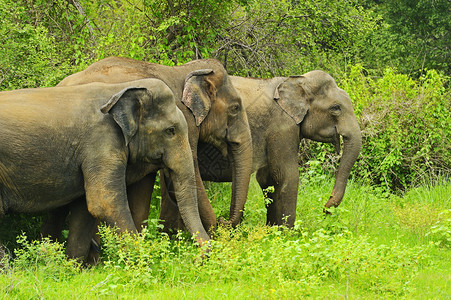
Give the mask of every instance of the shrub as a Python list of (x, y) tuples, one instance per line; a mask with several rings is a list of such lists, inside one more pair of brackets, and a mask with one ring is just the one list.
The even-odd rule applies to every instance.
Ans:
[(22, 234), (17, 238), (17, 242), (21, 247), (14, 250), (15, 258), (12, 264), (14, 269), (23, 270), (33, 272), (39, 269), (39, 272), (48, 278), (52, 278), (55, 280), (66, 279), (78, 273), (81, 267), (80, 263), (75, 260), (66, 258), (63, 244), (51, 241), (47, 238), (40, 240), (28, 241), (26, 235)]

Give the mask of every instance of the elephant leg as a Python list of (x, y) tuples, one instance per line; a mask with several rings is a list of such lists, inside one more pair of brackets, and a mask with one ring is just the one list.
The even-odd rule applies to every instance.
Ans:
[(289, 163), (285, 161), (283, 165), (273, 166), (270, 171), (271, 180), (274, 184), (274, 191), (268, 195), (273, 201), (267, 205), (267, 225), (284, 225), (289, 227), (293, 227), (296, 216), (297, 193), (299, 185), (299, 173), (297, 163), (296, 161)]
[[(125, 165), (121, 162), (116, 165), (112, 163), (97, 168), (87, 167), (83, 171), (87, 206), (89, 211), (94, 217), (107, 222), (108, 225), (117, 227), (119, 233), (128, 232), (137, 233), (137, 229), (134, 223), (127, 200), (125, 176)], [(90, 166), (89, 161), (85, 165)], [(98, 163), (92, 165), (98, 166)]]
[[(269, 191), (266, 191), (265, 196), (265, 202), (266, 200), (265, 206), (267, 210), (267, 225), (274, 225), (276, 224), (275, 219), (276, 221), (276, 207), (274, 204), (274, 193)], [(269, 174), (269, 170), (267, 167), (257, 171), (256, 178), (263, 192), (264, 191), (269, 187), (272, 186), (274, 188), (275, 184), (272, 180), (271, 176)]]
[(100, 258), (101, 244), (100, 235), (99, 231), (100, 221), (96, 220), (94, 232), (95, 232), (92, 237), (90, 241), (90, 246), (88, 255), (86, 259), (86, 263), (90, 265), (95, 265), (100, 262)]
[[(145, 223), (143, 223), (148, 217), (149, 213), (150, 201), (153, 190), (156, 174), (157, 173), (150, 173), (141, 180), (127, 187), (127, 193), (131, 212), (138, 231), (141, 231)], [(101, 243), (98, 228), (101, 222), (97, 221), (94, 227), (94, 233), (91, 240), (89, 240), (90, 247), (89, 248), (89, 252), (86, 259), (86, 263), (92, 265), (97, 264), (100, 260), (99, 256)], [(80, 243), (86, 243), (86, 241), (80, 241)], [(70, 222), (72, 223), (72, 218)]]
[[(65, 222), (70, 210), (70, 205), (66, 205), (50, 211), (44, 219), (41, 228), (41, 233), (42, 237), (49, 237), (53, 241), (61, 241), (61, 233), (63, 229)], [(84, 196), (83, 199), (84, 201)]]
[(297, 194), (299, 183), (299, 172), (296, 164), (293, 166), (286, 166), (285, 172), (280, 172), (279, 178), (275, 181), (277, 182), (274, 186), (274, 191), (271, 196), (274, 201), (268, 205), (267, 216), (267, 224), (284, 225), (290, 227), (294, 226), (296, 216)]
[[(164, 225), (163, 232), (170, 233), (177, 230), (184, 230), (185, 228), (176, 202), (173, 194), (171, 197), (168, 187), (168, 183), (172, 181), (166, 176), (164, 176), (163, 172), (160, 172), (160, 180), (161, 200), (160, 221)], [(173, 186), (169, 184), (170, 187)]]
[(203, 226), (207, 231), (210, 236), (215, 232), (217, 226), (217, 222), (216, 217), (210, 202), (206, 193), (205, 187), (202, 180), (200, 176), (200, 172), (198, 168), (199, 167), (195, 167), (196, 182), (197, 190), (197, 195), (199, 212), (200, 216)]
[(290, 227), (294, 226), (296, 215), (297, 193), (299, 185), (299, 174), (297, 158), (298, 148), (298, 132), (291, 132), (291, 138), (289, 134), (283, 138), (290, 138), (288, 143), (284, 140), (280, 140), (276, 139), (269, 145), (267, 174), (266, 182), (274, 186), (274, 192), (268, 195), (273, 201), (267, 205), (267, 225), (284, 225)]
[(85, 199), (81, 198), (70, 205), (71, 213), (69, 219), (69, 234), (67, 242), (66, 253), (70, 258), (76, 258), (85, 261), (88, 255), (91, 243), (91, 240), (97, 228), (97, 220), (89, 213)]
[(127, 196), (131, 213), (136, 227), (140, 232), (145, 225), (144, 221), (148, 219), (149, 215), (150, 206), (151, 198), (154, 186), (156, 175), (156, 173), (150, 173), (143, 178), (139, 181), (131, 185), (127, 186)]

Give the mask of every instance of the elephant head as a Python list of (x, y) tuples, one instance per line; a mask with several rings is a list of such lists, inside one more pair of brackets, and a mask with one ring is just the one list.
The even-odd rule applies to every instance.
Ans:
[[(219, 61), (211, 59), (196, 60), (180, 66), (170, 67), (126, 58), (110, 57), (96, 62), (83, 71), (70, 75), (63, 80), (57, 85), (64, 86), (92, 82), (105, 82), (114, 83), (123, 82), (146, 78), (158, 78), (164, 81), (173, 91), (177, 100), (181, 100), (185, 106), (181, 108), (187, 120), (190, 142), (193, 148), (193, 158), (197, 164), (196, 147), (199, 141), (214, 145), (224, 153), (231, 152), (229, 156), (233, 163), (233, 172), (231, 214), (231, 220), (233, 224), (239, 223), (247, 194), (252, 166), (252, 145), (249, 125), (242, 101), (232, 84), (226, 71)], [(198, 188), (199, 209), (209, 207), (209, 211), (202, 215), (209, 219), (206, 223), (215, 225), (216, 221), (213, 211), (202, 186)], [(197, 183), (201, 181), (200, 174), (198, 174)]]
[[(132, 87), (126, 88), (113, 96), (101, 109), (102, 113), (111, 115), (122, 131), (129, 154), (129, 164), (136, 165), (146, 163), (164, 168), (172, 177), (179, 207), (182, 218), (187, 228), (191, 233), (196, 234), (200, 243), (209, 239), (200, 220), (197, 204), (196, 187), (193, 162), (189, 145), (187, 124), (182, 112), (177, 108), (173, 93), (162, 81), (160, 85), (156, 85), (151, 89)], [(131, 166), (132, 171), (127, 170), (128, 174), (134, 171)], [(153, 79), (148, 81), (161, 81)]]
[(230, 81), (227, 74), (221, 65), (222, 70), (202, 69), (191, 72), (186, 76), (182, 101), (192, 112), (200, 132), (199, 141), (216, 146), (226, 157), (228, 152), (232, 164), (232, 196), (230, 210), (230, 222), (234, 227), (240, 222), (246, 200), (252, 167), (252, 140), (247, 117), (242, 100)]
[(360, 129), (354, 113), (351, 101), (347, 93), (338, 87), (334, 79), (325, 72), (316, 70), (307, 73), (301, 76), (294, 76), (288, 78), (278, 86), (275, 92), (274, 98), (283, 110), (292, 117), (295, 122), (300, 125), (300, 132), (301, 138), (307, 138), (315, 141), (332, 143), (339, 154), (340, 152), (340, 135), (343, 140), (343, 152), (338, 170), (334, 187), (330, 198), (325, 207), (337, 206), (340, 204), (344, 195), (348, 178), (353, 165), (358, 157), (361, 147), (362, 139)]

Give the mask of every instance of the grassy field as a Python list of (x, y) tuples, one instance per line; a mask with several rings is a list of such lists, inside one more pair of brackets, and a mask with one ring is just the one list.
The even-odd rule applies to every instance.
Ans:
[[(256, 182), (252, 180), (243, 223), (238, 229), (219, 228), (207, 259), (201, 259), (201, 252), (186, 234), (180, 233), (171, 239), (158, 233), (156, 219), (149, 220), (149, 229), (137, 237), (124, 236), (119, 238), (108, 228), (103, 228), (103, 263), (92, 268), (80, 268), (78, 264), (64, 258), (62, 245), (47, 242), (28, 242), (25, 236), (19, 237), (22, 248), (16, 251), (14, 260), (3, 262), (8, 265), (0, 276), (0, 298), (13, 299), (113, 299), (297, 299), (301, 298), (362, 299), (383, 298), (404, 299), (449, 299), (451, 295), (451, 182), (447, 179), (426, 182), (400, 195), (387, 194), (381, 189), (350, 181), (343, 204), (325, 219), (322, 209), (333, 186), (333, 180), (320, 176), (302, 180), (298, 198), (297, 220), (294, 230), (265, 226), (265, 199)], [(230, 194), (229, 184), (208, 184), (208, 191), (217, 215), (227, 216)], [(155, 206), (152, 219), (158, 214)]]

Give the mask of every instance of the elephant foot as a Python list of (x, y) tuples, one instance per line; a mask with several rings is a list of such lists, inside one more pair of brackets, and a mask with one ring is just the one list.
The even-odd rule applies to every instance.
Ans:
[(232, 222), (230, 221), (225, 220), (223, 217), (219, 217), (218, 220), (218, 224), (219, 224), (226, 227), (233, 227)]
[(94, 266), (100, 263), (100, 244), (93, 238), (91, 241), (90, 245), (90, 249), (88, 255), (86, 259), (85, 264), (90, 266)]

